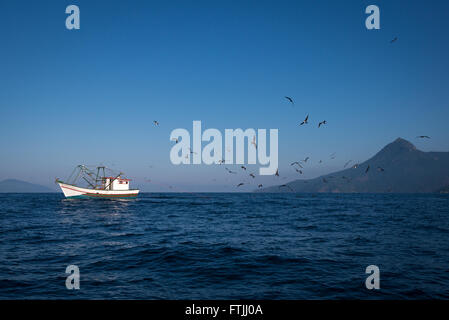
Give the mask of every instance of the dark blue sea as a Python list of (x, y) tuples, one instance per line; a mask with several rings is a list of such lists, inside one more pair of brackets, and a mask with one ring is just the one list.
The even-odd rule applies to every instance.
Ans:
[[(449, 195), (351, 194), (203, 194), (147, 193), (134, 200), (64, 199), (62, 194), (0, 194), (0, 299), (418, 299), (449, 298)], [(80, 272), (80, 290), (68, 290), (65, 285), (67, 265), (78, 265)], [(368, 290), (365, 286), (367, 265), (377, 265), (380, 270), (380, 290)]]

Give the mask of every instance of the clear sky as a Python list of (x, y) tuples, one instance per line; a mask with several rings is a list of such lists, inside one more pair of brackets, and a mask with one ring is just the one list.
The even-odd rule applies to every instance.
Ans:
[[(168, 158), (173, 143), (168, 138), (174, 128), (185, 128), (192, 132), (192, 120), (201, 120), (204, 128), (267, 128), (279, 128), (279, 170), (282, 177), (260, 177), (238, 190), (251, 191), (258, 182), (268, 185), (298, 178), (308, 178), (341, 169), (347, 160), (364, 161), (397, 137), (403, 137), (425, 151), (449, 151), (449, 38), (449, 1), (321, 1), (92, 1), (0, 1), (0, 179), (15, 178), (51, 186), (55, 177), (66, 178), (76, 164), (103, 164), (122, 171), (135, 180), (134, 185), (148, 191), (235, 191), (236, 182), (252, 180), (242, 173), (230, 176), (220, 165), (174, 166)], [(67, 30), (65, 7), (71, 4), (79, 5), (81, 13), (81, 30)], [(370, 3), (380, 7), (380, 30), (367, 30), (365, 9)], [(302, 176), (293, 171), (289, 163), (307, 157), (312, 158)], [(310, 125), (299, 127), (298, 123), (310, 113)], [(295, 107), (290, 106), (284, 95), (295, 98)], [(432, 140), (417, 140), (416, 135), (430, 135)], [(318, 130), (317, 121), (327, 120), (328, 124)], [(252, 173), (260, 166), (248, 166)], [(153, 125), (153, 119), (160, 122), (159, 128)], [(329, 155), (335, 152), (337, 156), (332, 161)]]

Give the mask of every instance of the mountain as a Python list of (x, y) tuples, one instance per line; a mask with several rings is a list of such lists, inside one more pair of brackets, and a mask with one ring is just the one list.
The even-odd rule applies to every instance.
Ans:
[(8, 179), (6, 180), (0, 181), (0, 193), (40, 193), (55, 192), (55, 191), (47, 187), (40, 185), (34, 184), (19, 180), (13, 179)]
[(399, 138), (386, 146), (373, 157), (354, 168), (350, 167), (344, 170), (308, 180), (297, 180), (287, 183), (287, 187), (274, 186), (260, 190), (260, 192), (324, 192), (347, 193), (423, 193), (442, 192), (449, 189), (449, 152), (424, 152), (416, 149), (414, 145), (401, 138)]

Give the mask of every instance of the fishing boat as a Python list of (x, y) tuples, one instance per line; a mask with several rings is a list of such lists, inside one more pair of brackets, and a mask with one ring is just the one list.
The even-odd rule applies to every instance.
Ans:
[[(92, 169), (85, 165), (77, 165), (69, 177), (65, 182), (57, 178), (55, 181), (60, 187), (66, 198), (137, 198), (139, 191), (138, 189), (130, 189), (130, 179), (124, 178), (122, 172), (116, 174), (110, 169), (103, 166), (99, 166)], [(111, 172), (113, 174), (106, 174)]]

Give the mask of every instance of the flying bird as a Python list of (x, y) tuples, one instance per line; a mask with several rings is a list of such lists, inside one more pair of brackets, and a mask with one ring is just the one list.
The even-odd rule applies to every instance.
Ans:
[(345, 169), (349, 163), (353, 161), (351, 160), (350, 160), (346, 162), (344, 166)]
[(300, 170), (296, 168), (296, 172), (300, 173), (301, 175), (303, 173), (302, 170)]
[(327, 124), (327, 121), (325, 120), (321, 122), (319, 122), (318, 127), (319, 129), (321, 125), (323, 125)]
[(259, 188), (263, 187), (263, 185), (261, 184), (259, 184), (258, 187)]
[(244, 183), (240, 183), (236, 186), (239, 187), (241, 186), (244, 185)]
[(152, 122), (157, 126), (159, 126), (159, 122), (155, 120)]
[(365, 171), (366, 174), (369, 170), (370, 168), (370, 165), (368, 165)]
[(389, 42), (392, 43), (393, 43), (397, 41), (399, 39), (396, 37)]
[(177, 142), (176, 143), (176, 145), (179, 141), (179, 139), (178, 138), (174, 138), (170, 140)]
[(247, 168), (245, 166), (241, 166), (241, 169), (246, 170)]
[(275, 176), (279, 177), (279, 172), (277, 168), (275, 175)]
[(384, 172), (385, 171), (384, 168), (383, 168), (379, 166), (377, 169), (379, 170), (377, 171)]
[(217, 162), (220, 164), (220, 165), (226, 162), (224, 161), (226, 160), (222, 159)]
[(306, 163), (308, 161), (309, 157), (307, 157), (303, 160), (302, 161)]
[(430, 137), (425, 135), (420, 135), (422, 136), (418, 136), (415, 138), (421, 138), (422, 139), (427, 138), (425, 139), (430, 139)]
[(253, 140), (252, 140), (251, 144), (255, 146), (255, 147), (257, 151), (256, 137), (257, 136), (253, 136)]
[(295, 165), (295, 164), (299, 166), (301, 168), (303, 168), (299, 162), (298, 161), (294, 161), (296, 162), (291, 163), (291, 166)]
[(226, 169), (228, 173), (235, 174), (237, 173), (233, 171), (232, 171), (225, 167), (225, 169)]
[(289, 186), (286, 184), (282, 184), (284, 185), (281, 185), (280, 184), (279, 189), (283, 187), (285, 187), (292, 191), (293, 193), (293, 189)]
[(299, 124), (301, 125), (308, 124), (308, 120), (309, 116), (308, 114), (305, 119)]
[(359, 164), (356, 164), (351, 167), (355, 169), (358, 168)]
[(255, 178), (255, 176), (253, 173), (249, 174), (249, 176), (252, 176), (250, 177)]
[(287, 99), (293, 106), (294, 104), (294, 102), (292, 98), (287, 96), (284, 97)]

